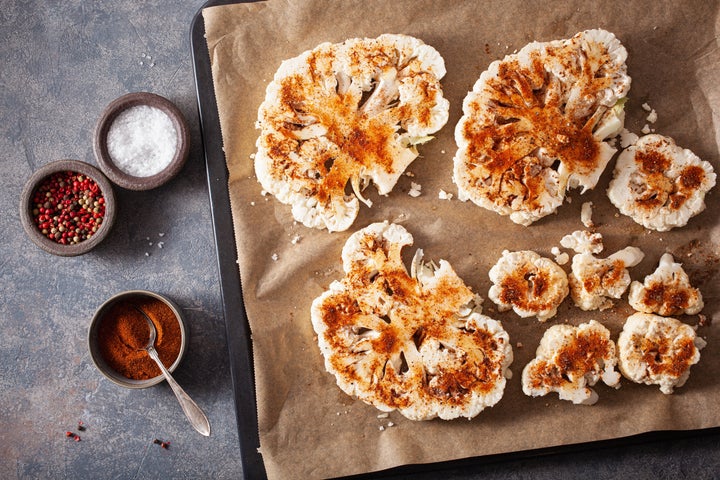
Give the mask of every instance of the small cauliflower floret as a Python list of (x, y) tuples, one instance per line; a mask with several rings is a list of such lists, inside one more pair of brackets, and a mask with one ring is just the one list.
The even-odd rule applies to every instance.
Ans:
[(568, 278), (571, 297), (576, 305), (583, 310), (603, 310), (613, 307), (612, 299), (619, 299), (631, 283), (631, 279), (627, 268), (637, 265), (644, 258), (644, 253), (636, 247), (627, 247), (603, 259), (599, 259), (588, 253), (579, 253), (572, 258), (571, 273)]
[(607, 193), (610, 200), (622, 214), (630, 216), (634, 221), (649, 229), (660, 231), (666, 231), (686, 225), (690, 218), (705, 210), (704, 195), (715, 186), (716, 176), (710, 163), (702, 160), (689, 150), (677, 146), (672, 138), (656, 134), (650, 134), (639, 138), (636, 143), (622, 152), (617, 161), (613, 178), (608, 188)]
[(631, 282), (628, 298), (629, 304), (637, 311), (648, 313), (656, 313), (662, 316), (668, 316), (684, 314), (692, 315), (700, 312), (704, 306), (702, 295), (698, 289), (692, 287), (688, 276), (680, 263), (676, 263), (671, 253), (666, 253), (661, 257), (657, 269), (651, 274), (645, 277), (644, 282), (635, 281)]
[(618, 339), (619, 368), (623, 376), (634, 382), (649, 385), (659, 385), (663, 394), (671, 394), (675, 388), (683, 386), (689, 377), (691, 366), (700, 361), (700, 350), (706, 346), (706, 342), (698, 336), (693, 328), (674, 318), (639, 312), (628, 317)]
[(625, 99), (631, 84), (625, 63), (627, 52), (618, 39), (611, 33), (604, 30), (586, 30), (569, 39), (530, 43), (516, 53), (494, 62), (481, 75), (463, 102), (463, 115), (455, 128), (455, 138), (458, 150), (454, 158), (453, 180), (458, 188), (458, 198), (471, 201), (482, 207), (510, 217), (513, 222), (526, 226), (554, 212), (563, 202), (568, 189), (581, 187), (583, 192), (595, 187), (601, 174), (616, 151), (610, 142), (623, 128)]
[(494, 405), (502, 398), (513, 356), (508, 334), (499, 322), (480, 313), (481, 298), (472, 292), (457, 275), (447, 261), (440, 260), (438, 264), (424, 262), (422, 250), (416, 252), (409, 275), (402, 261), (401, 249), (414, 241), (405, 227), (385, 222), (372, 224), (349, 237), (342, 251), (345, 278), (333, 282), (328, 289), (312, 302), (311, 320), (327, 370), (335, 376), (337, 384), (343, 391), (385, 411), (397, 410), (410, 420), (469, 418)]
[(602, 236), (600, 233), (594, 233), (584, 230), (578, 230), (570, 234), (563, 237), (560, 242), (562, 247), (574, 250), (577, 253), (591, 253), (596, 254), (601, 252), (604, 248)]
[(592, 405), (598, 401), (598, 395), (592, 388), (601, 378), (606, 385), (616, 388), (620, 387), (620, 375), (615, 369), (617, 362), (616, 347), (610, 336), (609, 330), (598, 322), (591, 320), (576, 327), (569, 325), (556, 325), (549, 328), (543, 336), (536, 352), (536, 356), (522, 371), (522, 389), (526, 395), (534, 397), (546, 395), (551, 392), (558, 392), (560, 400), (568, 400), (576, 404)]
[[(445, 74), (444, 60), (435, 49), (410, 36), (386, 34), (374, 39), (352, 39), (336, 44), (324, 43), (282, 63), (267, 88), (265, 99), (259, 108), (257, 126), (261, 130), (254, 159), (256, 175), (264, 190), (272, 194), (281, 202), (292, 206), (293, 218), (309, 227), (340, 231), (348, 229), (358, 215), (361, 201), (370, 207), (373, 203), (361, 193), (370, 183), (374, 183), (380, 195), (388, 195), (410, 163), (418, 156), (417, 145), (427, 142), (448, 121), (449, 103), (443, 96), (440, 80)], [(352, 194), (346, 194), (346, 187), (352, 188)]]
[(536, 316), (539, 321), (543, 322), (556, 315), (558, 307), (568, 294), (568, 280), (565, 271), (551, 260), (529, 250), (513, 252), (505, 250), (496, 264), (490, 269), (489, 276), (493, 284), (490, 288), (488, 296), (492, 301), (498, 305), (500, 312), (512, 309), (522, 318)]

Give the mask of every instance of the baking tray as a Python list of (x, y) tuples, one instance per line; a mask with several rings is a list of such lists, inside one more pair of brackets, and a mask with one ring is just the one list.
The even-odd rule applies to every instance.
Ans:
[[(237, 254), (228, 187), (228, 174), (222, 142), (219, 117), (215, 98), (210, 60), (206, 43), (202, 10), (208, 7), (239, 3), (247, 3), (258, 0), (209, 0), (197, 11), (191, 23), (190, 39), (201, 136), (204, 152), (215, 241), (228, 351), (233, 390), (243, 477), (249, 479), (267, 478), (260, 450), (253, 367), (252, 339), (242, 296), (241, 280), (237, 266)], [(596, 450), (600, 459), (607, 460), (616, 455), (613, 450), (657, 442), (678, 441), (694, 437), (720, 437), (720, 426), (699, 430), (653, 431), (627, 437), (462, 459), (423, 465), (406, 465), (375, 473), (347, 477), (354, 479), (403, 477), (408, 474), (447, 471), (451, 470), (456, 474), (471, 476), (482, 465), (500, 462), (514, 462), (551, 456), (572, 458), (576, 453)]]

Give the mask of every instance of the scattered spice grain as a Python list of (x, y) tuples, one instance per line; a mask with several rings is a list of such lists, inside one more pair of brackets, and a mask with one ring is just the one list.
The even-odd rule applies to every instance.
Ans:
[(179, 322), (171, 308), (159, 299), (149, 299), (120, 301), (110, 307), (98, 328), (98, 344), (101, 356), (112, 369), (127, 378), (137, 380), (145, 380), (161, 375), (160, 370), (144, 349), (149, 338), (149, 329), (145, 319), (135, 306), (143, 310), (151, 319), (157, 330), (157, 336), (155, 347), (163, 364), (169, 368), (179, 355), (181, 343), (181, 332)]

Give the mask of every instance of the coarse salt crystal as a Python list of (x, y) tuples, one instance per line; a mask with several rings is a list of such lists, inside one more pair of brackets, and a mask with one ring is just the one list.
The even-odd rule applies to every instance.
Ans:
[(116, 166), (125, 173), (138, 177), (146, 177), (154, 175), (160, 172), (170, 164), (174, 157), (177, 147), (177, 132), (170, 117), (165, 112), (158, 108), (145, 105), (140, 105), (129, 108), (120, 113), (112, 123), (107, 134), (107, 146), (109, 155)]

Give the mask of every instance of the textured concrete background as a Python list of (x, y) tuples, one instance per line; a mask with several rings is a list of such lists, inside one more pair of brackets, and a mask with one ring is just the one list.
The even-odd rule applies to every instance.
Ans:
[[(191, 21), (203, 2), (108, 0), (99, 2), (22, 0), (0, 0), (0, 169), (2, 173), (0, 235), (0, 478), (242, 478), (210, 210), (197, 115), (189, 37)], [(61, 258), (44, 253), (25, 237), (18, 216), (18, 199), (25, 180), (41, 165), (60, 158), (75, 158), (96, 164), (91, 148), (94, 124), (108, 102), (130, 91), (149, 91), (165, 96), (178, 105), (188, 119), (193, 137), (189, 162), (176, 180), (149, 193), (116, 189), (120, 210), (111, 236), (94, 251), (81, 257)], [(181, 306), (187, 316), (191, 339), (187, 355), (174, 376), (208, 415), (214, 432), (206, 439), (191, 430), (167, 384), (140, 391), (125, 390), (104, 379), (93, 367), (86, 348), (87, 327), (94, 310), (108, 297), (120, 291), (140, 288), (167, 294)], [(443, 476), (452, 479), (597, 478), (720, 478), (720, 434), (498, 463), (446, 472)], [(87, 426), (79, 443), (66, 439), (63, 432), (75, 429), (80, 420)], [(152, 443), (156, 438), (172, 442), (167, 451)], [(436, 471), (413, 478), (438, 478)], [(156, 246), (163, 232), (164, 249)]]

